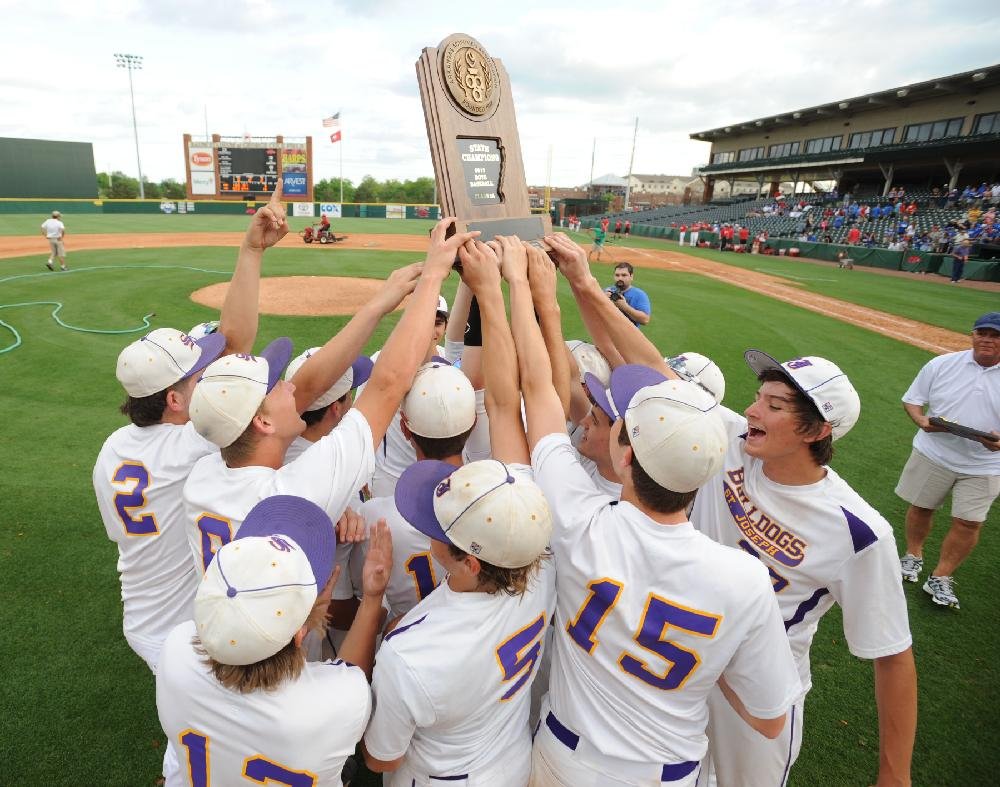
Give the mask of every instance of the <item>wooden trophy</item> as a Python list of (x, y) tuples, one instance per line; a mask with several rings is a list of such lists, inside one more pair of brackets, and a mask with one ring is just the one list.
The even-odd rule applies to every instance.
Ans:
[(531, 214), (509, 78), (501, 62), (490, 57), (480, 43), (468, 35), (454, 34), (444, 39), (437, 48), (426, 47), (415, 65), (437, 185), (439, 203), (445, 216), (456, 216), (459, 231), (481, 230), (480, 240), (487, 241), (498, 235), (514, 235), (548, 250), (542, 239), (552, 232), (550, 216)]

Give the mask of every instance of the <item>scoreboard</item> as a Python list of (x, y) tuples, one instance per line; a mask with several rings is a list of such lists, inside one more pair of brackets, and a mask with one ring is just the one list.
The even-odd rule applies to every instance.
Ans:
[(260, 148), (230, 147), (220, 145), (217, 149), (219, 172), (219, 190), (223, 193), (272, 193), (277, 186), (278, 168), (278, 151), (276, 147)]
[(251, 201), (267, 197), (276, 190), (280, 182), (283, 188), (283, 196), (291, 201), (312, 201), (312, 137), (286, 138), (282, 136), (270, 137), (225, 137), (218, 135), (196, 140), (186, 133), (184, 139), (188, 199), (221, 199)]

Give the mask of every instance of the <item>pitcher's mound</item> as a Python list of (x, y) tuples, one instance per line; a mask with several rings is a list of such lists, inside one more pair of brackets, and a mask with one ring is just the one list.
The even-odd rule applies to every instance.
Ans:
[[(260, 282), (259, 307), (261, 313), (280, 315), (312, 316), (349, 315), (356, 313), (382, 286), (382, 280), (364, 278), (317, 276), (263, 277)], [(191, 293), (191, 299), (198, 303), (214, 309), (221, 309), (230, 283), (225, 282), (208, 286)]]

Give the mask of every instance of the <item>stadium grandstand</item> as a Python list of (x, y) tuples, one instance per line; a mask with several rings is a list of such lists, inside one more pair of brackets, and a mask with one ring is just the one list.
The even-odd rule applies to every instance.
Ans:
[[(753, 237), (784, 238), (819, 244), (845, 244), (903, 251), (948, 252), (955, 235), (966, 230), (973, 241), (972, 258), (1000, 258), (1000, 237), (995, 210), (1000, 207), (1000, 64), (958, 74), (693, 133), (690, 138), (711, 143), (709, 162), (697, 170), (703, 184), (702, 204), (663, 206), (645, 210), (605, 214), (612, 221), (627, 216), (640, 234), (673, 238), (680, 227), (696, 225), (703, 231), (734, 223), (749, 228)], [(714, 199), (717, 184), (725, 184), (726, 199)], [(751, 184), (750, 194), (740, 197), (740, 184)], [(583, 226), (592, 226), (601, 217), (590, 217)], [(701, 236), (712, 242), (712, 232)]]

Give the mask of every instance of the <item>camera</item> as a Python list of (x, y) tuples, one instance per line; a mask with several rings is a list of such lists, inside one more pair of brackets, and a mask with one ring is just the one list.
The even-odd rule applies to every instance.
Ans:
[(621, 300), (623, 297), (620, 291), (617, 289), (609, 292), (609, 298), (614, 302)]

